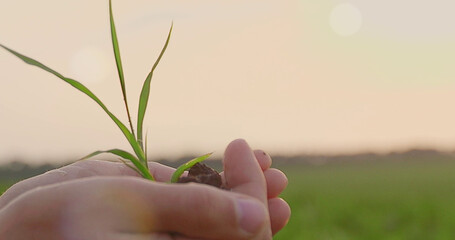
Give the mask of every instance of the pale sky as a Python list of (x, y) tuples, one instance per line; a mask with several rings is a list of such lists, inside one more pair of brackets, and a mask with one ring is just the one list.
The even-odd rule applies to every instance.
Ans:
[[(451, 108), (455, 100), (455, 29), (454, 0), (414, 1), (408, 0), (360, 1), (266, 0), (224, 1), (204, 0), (196, 1), (112, 0), (122, 56), (131, 111), (135, 122), (139, 94), (142, 83), (161, 49), (172, 21), (174, 30), (168, 49), (154, 76), (149, 107), (144, 124), (149, 133), (150, 157), (178, 157), (184, 154), (202, 154), (214, 151), (220, 156), (229, 142), (236, 138), (246, 138), (252, 147), (263, 149), (273, 154), (319, 153), (347, 153), (363, 151), (381, 152), (412, 147), (430, 147), (446, 150), (455, 149), (455, 111)], [(59, 79), (35, 67), (29, 66), (4, 50), (0, 50), (0, 164), (16, 157), (38, 162), (76, 159), (92, 151), (114, 148), (130, 149), (122, 134), (105, 113), (90, 99)], [(127, 125), (127, 120), (115, 66), (110, 39), (107, 1), (16, 0), (12, 1), (0, 0), (0, 43), (38, 60), (65, 75), (76, 79), (87, 85)]]

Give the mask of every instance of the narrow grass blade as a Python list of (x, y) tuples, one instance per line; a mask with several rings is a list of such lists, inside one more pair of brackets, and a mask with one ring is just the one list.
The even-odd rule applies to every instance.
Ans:
[(65, 77), (59, 73), (37, 61), (21, 54), (0, 44), (0, 48), (1, 47), (8, 51), (22, 60), (28, 64), (38, 67), (54, 75), (68, 83), (88, 96), (96, 102), (109, 116), (116, 124), (120, 129), (127, 139), (136, 154), (141, 161), (146, 161), (144, 153), (142, 149), (139, 145), (134, 136), (128, 129), (116, 116), (112, 114), (97, 96), (93, 93), (85, 86), (81, 83), (75, 80)]
[(112, 150), (100, 151), (96, 151), (82, 158), (81, 160), (84, 160), (103, 153), (110, 153), (116, 155), (120, 157), (128, 160), (131, 161), (143, 177), (152, 180), (154, 180), (153, 176), (151, 175), (149, 171), (145, 166), (140, 160), (130, 153), (120, 149), (110, 149)]
[(176, 170), (172, 176), (171, 181), (171, 183), (175, 183), (178, 182), (179, 179), (182, 174), (187, 170), (193, 166), (197, 163), (204, 161), (212, 155), (212, 153), (209, 153), (204, 155), (193, 159), (184, 164), (183, 164), (179, 167)]
[(118, 160), (131, 169), (140, 175), (143, 176), (143, 174), (135, 167), (124, 160), (125, 159), (119, 158)]
[(137, 140), (142, 148), (143, 146), (143, 122), (148, 102), (150, 91), (150, 84), (153, 74), (153, 73), (161, 59), (168, 45), (171, 35), (173, 27), (173, 24), (171, 24), (167, 39), (164, 46), (161, 51), (160, 55), (159, 56), (155, 62), (143, 85), (140, 96), (139, 103), (138, 113), (137, 126)]
[(126, 93), (126, 89), (125, 85), (123, 69), (120, 54), (119, 45), (115, 27), (113, 14), (112, 11), (112, 1), (110, 0), (109, 3), (109, 11), (110, 21), (111, 35), (114, 53), (120, 82), (122, 92), (125, 105), (127, 113), (129, 124), (131, 129), (131, 133), (135, 136), (134, 130), (131, 119), (128, 103)]

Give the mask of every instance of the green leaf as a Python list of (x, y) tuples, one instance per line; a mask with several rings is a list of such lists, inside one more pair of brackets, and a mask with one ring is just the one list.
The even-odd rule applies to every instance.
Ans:
[(137, 140), (142, 148), (143, 148), (143, 122), (148, 102), (150, 91), (150, 84), (154, 71), (161, 59), (168, 45), (171, 35), (173, 27), (173, 24), (171, 24), (167, 39), (164, 46), (161, 51), (160, 55), (159, 56), (155, 62), (143, 85), (140, 96), (139, 103), (138, 113), (137, 126)]
[(172, 176), (171, 181), (171, 183), (175, 183), (178, 182), (179, 179), (182, 174), (187, 170), (193, 166), (197, 163), (201, 162), (205, 160), (210, 157), (213, 153), (209, 153), (204, 155), (193, 159), (184, 164), (183, 164), (179, 167), (176, 170)]
[(126, 93), (126, 89), (125, 85), (123, 69), (120, 54), (119, 45), (115, 27), (113, 14), (112, 11), (112, 5), (111, 0), (109, 0), (109, 11), (110, 21), (111, 35), (113, 48), (117, 67), (121, 87), (124, 101), (127, 113), (129, 123), (132, 135), (135, 136), (134, 130), (131, 119)]
[(143, 177), (150, 180), (154, 180), (153, 176), (151, 175), (149, 171), (146, 167), (140, 160), (130, 153), (120, 149), (110, 149), (112, 150), (100, 151), (96, 151), (82, 158), (81, 160), (84, 160), (103, 153), (110, 153), (118, 156), (122, 158), (127, 159), (132, 162), (137, 169)]
[(88, 96), (96, 102), (109, 116), (116, 124), (120, 129), (132, 147), (134, 151), (140, 160), (146, 162), (144, 153), (142, 149), (139, 145), (134, 136), (128, 129), (116, 116), (112, 114), (96, 95), (93, 93), (86, 87), (81, 83), (75, 80), (65, 77), (59, 73), (37, 61), (21, 54), (0, 44), (0, 48), (1, 47), (13, 54), (27, 63), (31, 65), (36, 66), (54, 75), (68, 83)]

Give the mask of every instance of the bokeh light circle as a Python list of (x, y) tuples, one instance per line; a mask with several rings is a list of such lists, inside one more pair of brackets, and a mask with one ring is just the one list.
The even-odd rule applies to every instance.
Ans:
[(330, 15), (330, 25), (335, 33), (342, 36), (350, 36), (356, 33), (360, 30), (362, 23), (362, 17), (361, 13), (357, 7), (349, 3), (343, 3), (335, 6), (332, 11)]

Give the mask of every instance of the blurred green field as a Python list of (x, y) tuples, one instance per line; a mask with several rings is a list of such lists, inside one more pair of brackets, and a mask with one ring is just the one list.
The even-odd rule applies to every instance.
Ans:
[(424, 161), (386, 162), (340, 163), (321, 166), (289, 166), (280, 168), (289, 176), (289, 186), (282, 196), (289, 202), (292, 210), (292, 216), (288, 226), (277, 235), (275, 239), (284, 240), (301, 239), (308, 240), (379, 239), (384, 240), (413, 239), (418, 240), (455, 239), (455, 160), (428, 160)]

